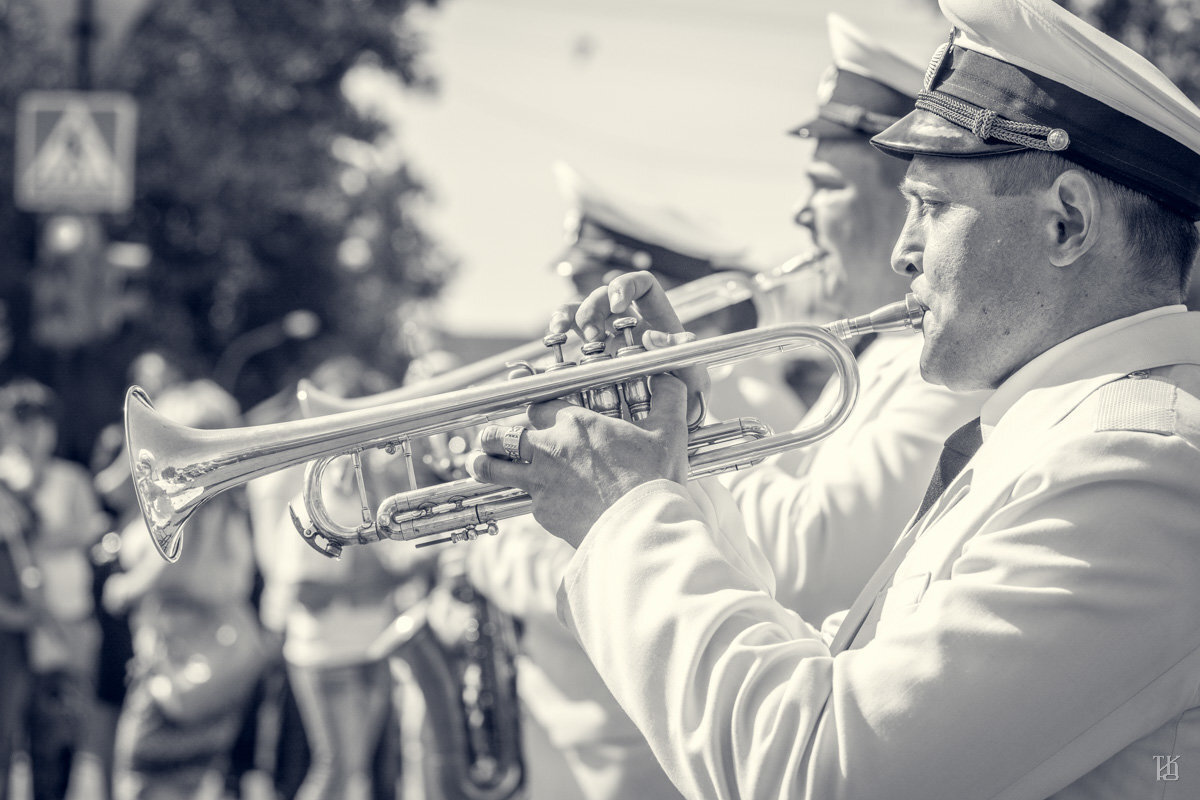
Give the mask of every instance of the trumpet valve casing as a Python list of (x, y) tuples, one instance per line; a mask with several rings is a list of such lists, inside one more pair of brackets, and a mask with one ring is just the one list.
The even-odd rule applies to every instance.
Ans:
[[(636, 377), (620, 384), (621, 391), (632, 420), (643, 420), (649, 413), (651, 400), (648, 380), (644, 377)], [(613, 326), (615, 331), (623, 335), (626, 343), (617, 352), (618, 358), (645, 352), (645, 348), (635, 341), (635, 330), (638, 320), (633, 317), (622, 317), (614, 321)]]
[[(609, 384), (595, 387), (584, 391), (584, 401), (588, 408), (608, 417), (621, 418), (621, 399), (616, 385)], [(581, 365), (593, 363), (611, 358), (605, 351), (607, 345), (602, 341), (584, 343), (581, 347), (582, 357), (580, 361)]]

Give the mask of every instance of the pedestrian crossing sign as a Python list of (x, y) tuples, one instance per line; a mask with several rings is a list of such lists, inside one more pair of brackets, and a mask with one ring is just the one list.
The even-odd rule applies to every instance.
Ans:
[(127, 210), (132, 202), (136, 119), (136, 103), (126, 94), (109, 92), (34, 91), (23, 94), (18, 104), (15, 198), (19, 209), (37, 212), (119, 212)]

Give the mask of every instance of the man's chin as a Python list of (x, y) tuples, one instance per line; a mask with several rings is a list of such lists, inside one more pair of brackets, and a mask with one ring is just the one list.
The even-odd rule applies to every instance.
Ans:
[(920, 361), (920, 369), (922, 377), (928, 383), (944, 386), (954, 391), (965, 392), (994, 388), (987, 380), (976, 371), (969, 369), (961, 362), (956, 363), (946, 358), (938, 358), (939, 352), (931, 347), (931, 342), (927, 337)]

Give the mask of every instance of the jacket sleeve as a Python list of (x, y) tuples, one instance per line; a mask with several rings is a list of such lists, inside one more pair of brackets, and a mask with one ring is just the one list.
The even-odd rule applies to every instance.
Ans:
[[(642, 485), (609, 509), (589, 533), (566, 574), (560, 612), (678, 787), (690, 798), (992, 798), (1040, 800), (1190, 706), (1195, 700), (1200, 607), (1194, 576), (1200, 573), (1200, 499), (1193, 483), (1200, 466), (1196, 448), (1178, 437), (1115, 432), (1088, 436), (1048, 456), (1021, 475), (1010, 498), (966, 544), (947, 579), (934, 581), (914, 610), (882, 624), (868, 645), (832, 656), (819, 634), (772, 599), (752, 569), (728, 556), (726, 542), (742, 532), (712, 529), (687, 493), (663, 480)], [(1140, 720), (1115, 734), (1107, 723), (1117, 717)], [(1069, 752), (1073, 774), (1058, 769), (1054, 757)]]
[(778, 601), (809, 619), (820, 619), (851, 604), (860, 588), (884, 558), (919, 505), (947, 435), (979, 413), (980, 394), (962, 395), (925, 382), (914, 364), (878, 413), (847, 436), (833, 435), (799, 473), (791, 474), (775, 464), (736, 474), (727, 482), (743, 514), (747, 533), (765, 551), (776, 572)]

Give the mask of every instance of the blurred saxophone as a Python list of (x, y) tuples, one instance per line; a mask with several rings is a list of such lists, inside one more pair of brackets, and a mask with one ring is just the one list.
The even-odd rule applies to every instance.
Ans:
[(451, 595), (469, 610), (460, 648), (444, 644), (428, 623), (429, 598), (398, 617), (372, 648), (372, 654), (381, 658), (392, 654), (408, 663), (415, 683), (424, 699), (432, 743), (425, 746), (422, 762), (425, 771), (426, 797), (430, 800), (507, 800), (523, 796), (527, 778), (521, 749), (520, 714), (516, 689), (515, 655), (517, 642), (516, 622), (476, 590), (462, 575), (451, 578)]

